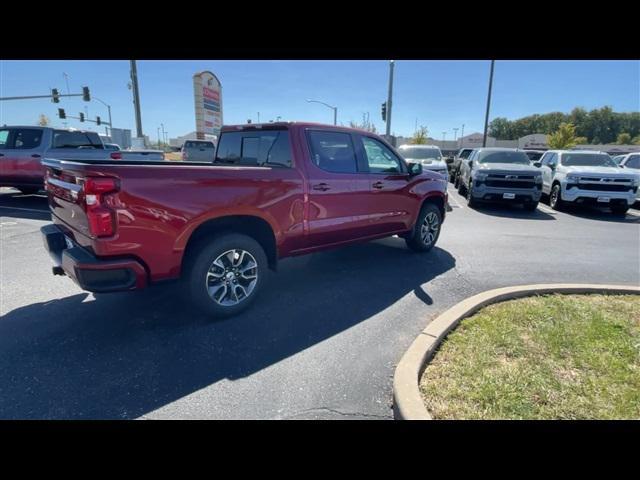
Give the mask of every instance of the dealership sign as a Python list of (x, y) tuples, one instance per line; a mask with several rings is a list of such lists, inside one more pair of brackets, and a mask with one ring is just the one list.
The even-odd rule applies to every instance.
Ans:
[(212, 72), (206, 71), (193, 75), (194, 87), (195, 110), (196, 120), (196, 131), (198, 138), (204, 139), (206, 135), (212, 135), (219, 136), (223, 120), (222, 113), (222, 102), (221, 85), (218, 79)]

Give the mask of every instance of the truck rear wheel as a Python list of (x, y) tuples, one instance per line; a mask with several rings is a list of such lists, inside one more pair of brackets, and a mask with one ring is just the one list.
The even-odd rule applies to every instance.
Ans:
[(217, 317), (227, 317), (235, 315), (246, 309), (253, 302), (265, 280), (267, 268), (267, 257), (259, 243), (249, 236), (232, 233), (227, 233), (213, 239), (207, 243), (200, 243), (187, 260), (184, 282), (190, 301), (207, 314)]
[(434, 203), (425, 203), (421, 210), (411, 235), (405, 239), (407, 246), (412, 250), (418, 252), (426, 252), (432, 249), (436, 243), (439, 236), (442, 222), (442, 217), (439, 209)]

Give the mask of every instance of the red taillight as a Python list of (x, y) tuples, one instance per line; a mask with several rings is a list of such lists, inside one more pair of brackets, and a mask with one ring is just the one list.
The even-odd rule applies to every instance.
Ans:
[(114, 152), (110, 153), (110, 158), (116, 160), (121, 160), (122, 158), (122, 153), (120, 152)]
[(90, 232), (94, 237), (101, 237), (112, 236), (115, 232), (115, 216), (113, 211), (104, 204), (104, 195), (115, 192), (119, 189), (117, 179), (106, 177), (90, 177), (85, 179), (83, 188), (86, 210)]

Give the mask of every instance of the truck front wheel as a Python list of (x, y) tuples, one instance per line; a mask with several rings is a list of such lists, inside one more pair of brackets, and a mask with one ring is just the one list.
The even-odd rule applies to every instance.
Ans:
[(629, 210), (629, 206), (625, 203), (626, 204), (611, 204), (610, 208), (613, 214), (618, 215), (626, 215), (627, 211)]
[(207, 243), (200, 243), (188, 258), (184, 280), (189, 300), (208, 315), (219, 317), (227, 317), (235, 315), (247, 308), (255, 299), (265, 279), (267, 267), (267, 257), (259, 243), (249, 236), (240, 234), (228, 233), (214, 238)]
[(549, 203), (552, 209), (559, 211), (563, 209), (564, 205), (564, 202), (561, 197), (561, 189), (560, 184), (555, 184), (552, 188), (549, 199)]
[(407, 246), (412, 250), (418, 252), (425, 252), (431, 250), (437, 241), (441, 229), (442, 217), (439, 209), (434, 203), (426, 203), (422, 208), (411, 235), (405, 239)]

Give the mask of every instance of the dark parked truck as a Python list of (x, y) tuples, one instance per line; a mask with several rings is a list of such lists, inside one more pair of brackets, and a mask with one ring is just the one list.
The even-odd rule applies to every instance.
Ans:
[(539, 169), (532, 165), (526, 153), (522, 150), (503, 148), (479, 148), (473, 150), (467, 159), (461, 161), (459, 174), (455, 181), (459, 193), (466, 195), (469, 206), (473, 208), (478, 202), (487, 201), (506, 202), (523, 204), (525, 210), (536, 211), (542, 192), (542, 175)]
[(275, 269), (279, 259), (393, 235), (402, 236), (411, 250), (425, 253), (436, 244), (445, 215), (446, 183), (441, 175), (423, 170), (420, 164), (407, 164), (384, 140), (370, 132), (308, 123), (274, 123), (266, 125), (227, 126), (222, 129), (214, 162), (117, 162), (44, 160), (47, 170), (46, 185), (53, 223), (42, 228), (44, 243), (54, 261), (55, 274), (66, 274), (86, 290), (100, 292), (139, 289), (164, 280), (180, 279), (192, 302), (214, 316), (228, 316), (247, 308), (262, 287), (267, 268)]

